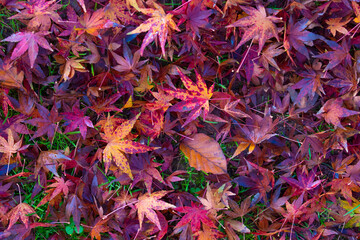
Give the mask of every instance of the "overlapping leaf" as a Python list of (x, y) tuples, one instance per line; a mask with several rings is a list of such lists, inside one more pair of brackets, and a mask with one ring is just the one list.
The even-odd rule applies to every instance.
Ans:
[(266, 10), (264, 6), (259, 4), (256, 9), (251, 7), (241, 6), (242, 10), (249, 15), (239, 20), (232, 24), (226, 27), (239, 27), (243, 28), (245, 32), (242, 37), (240, 43), (236, 47), (236, 49), (248, 41), (252, 39), (258, 40), (259, 46), (258, 54), (259, 52), (259, 55), (264, 46), (267, 39), (274, 37), (279, 41), (278, 32), (279, 32), (275, 24), (276, 23), (281, 22), (281, 19), (274, 16), (267, 16)]
[(21, 56), (27, 51), (28, 51), (28, 55), (30, 60), (30, 64), (31, 68), (33, 67), (38, 54), (39, 48), (40, 45), (43, 48), (48, 50), (53, 51), (53, 50), (47, 41), (44, 37), (45, 36), (49, 34), (49, 32), (45, 32), (43, 31), (41, 32), (19, 32), (12, 35), (2, 40), (2, 41), (15, 42), (19, 42), (12, 52), (11, 59), (13, 60)]
[(103, 152), (103, 159), (105, 166), (105, 172), (109, 169), (112, 160), (120, 170), (120, 171), (126, 174), (131, 178), (133, 177), (128, 161), (124, 153), (134, 154), (135, 153), (141, 153), (153, 150), (154, 148), (129, 140), (125, 139), (132, 129), (139, 115), (137, 116), (131, 119), (124, 122), (119, 126), (114, 126), (114, 121), (110, 118), (108, 118), (105, 124), (103, 137), (108, 143), (105, 148)]
[(140, 49), (140, 54), (143, 55), (144, 49), (148, 45), (158, 37), (163, 56), (166, 56), (165, 49), (165, 44), (169, 33), (171, 34), (172, 30), (180, 31), (172, 18), (174, 16), (170, 13), (166, 14), (162, 7), (154, 3), (155, 9), (142, 9), (141, 11), (145, 14), (151, 17), (144, 22), (138, 27), (132, 31), (127, 34), (137, 34), (143, 32), (147, 32)]
[(183, 127), (188, 124), (202, 114), (204, 121), (209, 111), (209, 100), (211, 99), (214, 89), (214, 84), (208, 89), (205, 82), (201, 76), (197, 71), (196, 76), (197, 81), (195, 85), (187, 76), (178, 69), (178, 72), (184, 85), (187, 89), (187, 91), (182, 89), (172, 90), (174, 89), (164, 89), (168, 94), (176, 98), (183, 100), (184, 101), (180, 102), (169, 108), (169, 111), (184, 112), (191, 111), (187, 119), (183, 125)]

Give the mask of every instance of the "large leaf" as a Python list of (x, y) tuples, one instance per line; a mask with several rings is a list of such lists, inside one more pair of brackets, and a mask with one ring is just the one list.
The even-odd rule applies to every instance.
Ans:
[(38, 54), (39, 49), (39, 45), (43, 48), (44, 48), (48, 50), (53, 51), (53, 50), (47, 41), (44, 37), (44, 36), (50, 34), (47, 32), (18, 32), (2, 40), (2, 41), (15, 42), (19, 42), (16, 47), (15, 47), (11, 56), (11, 60), (13, 60), (19, 57), (25, 53), (28, 49), (28, 54), (30, 61), (30, 65), (32, 69), (33, 67)]
[(187, 89), (187, 91), (182, 89), (172, 90), (174, 89), (165, 89), (166, 93), (176, 98), (183, 100), (183, 101), (176, 104), (169, 109), (170, 111), (181, 112), (191, 111), (189, 116), (183, 125), (183, 127), (188, 124), (192, 121), (196, 119), (202, 113), (204, 120), (209, 112), (209, 101), (213, 94), (214, 88), (214, 84), (208, 89), (205, 82), (201, 76), (196, 70), (197, 84), (193, 83), (184, 73), (177, 69), (178, 72), (184, 85)]
[(8, 212), (7, 216), (9, 217), (10, 221), (8, 228), (9, 229), (20, 219), (24, 224), (27, 229), (29, 226), (29, 218), (31, 215), (39, 218), (39, 216), (37, 215), (32, 207), (26, 203), (20, 203), (9, 212)]
[(241, 7), (245, 13), (249, 15), (249, 16), (242, 18), (236, 22), (226, 27), (240, 27), (244, 28), (245, 32), (236, 48), (237, 49), (243, 44), (252, 39), (257, 39), (259, 43), (259, 48), (258, 53), (260, 53), (264, 45), (266, 40), (275, 37), (279, 41), (278, 33), (279, 31), (274, 23), (282, 21), (281, 19), (273, 16), (267, 16), (265, 7), (261, 5), (257, 5), (257, 9), (251, 7), (247, 7), (243, 6)]
[(222, 174), (227, 173), (226, 159), (218, 142), (206, 135), (202, 133), (198, 133), (194, 135), (193, 134), (192, 139), (194, 140), (186, 139), (180, 144), (180, 148), (183, 153), (188, 157), (190, 166), (195, 168), (200, 171), (201, 170), (208, 173), (218, 174)]
[(134, 30), (127, 34), (137, 34), (143, 32), (147, 32), (140, 49), (141, 56), (145, 48), (148, 45), (158, 36), (163, 56), (165, 56), (165, 43), (169, 32), (173, 29), (179, 31), (180, 30), (176, 25), (173, 19), (172, 20), (173, 15), (169, 13), (170, 14), (165, 14), (165, 11), (158, 5), (154, 3), (155, 9), (142, 9), (141, 11), (146, 14), (152, 17), (148, 19), (138, 27)]
[(116, 165), (122, 172), (127, 174), (133, 180), (133, 176), (127, 159), (125, 153), (133, 154), (136, 153), (143, 153), (149, 151), (154, 150), (154, 148), (129, 140), (123, 140), (129, 134), (133, 127), (139, 115), (137, 116), (129, 120), (124, 122), (119, 126), (115, 126), (113, 119), (108, 118), (105, 125), (103, 138), (108, 141), (108, 143), (103, 152), (103, 160), (105, 164), (105, 173), (109, 168), (110, 164), (113, 160)]
[(140, 225), (140, 229), (142, 228), (142, 224), (145, 216), (152, 222), (161, 230), (161, 225), (156, 213), (154, 210), (165, 210), (170, 208), (174, 208), (177, 207), (173, 205), (160, 200), (160, 199), (168, 193), (168, 191), (158, 191), (160, 192), (155, 192), (151, 194), (145, 194), (139, 197), (138, 202), (136, 206), (138, 210), (138, 214)]

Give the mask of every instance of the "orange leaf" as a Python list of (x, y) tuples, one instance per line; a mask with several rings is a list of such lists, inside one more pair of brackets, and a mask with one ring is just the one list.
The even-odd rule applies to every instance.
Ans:
[(162, 51), (163, 56), (165, 57), (165, 44), (168, 34), (172, 29), (180, 31), (173, 19), (172, 20), (173, 14), (165, 14), (164, 10), (158, 5), (154, 3), (156, 10), (152, 9), (138, 9), (145, 14), (152, 17), (148, 19), (138, 27), (134, 30), (128, 33), (128, 35), (133, 34), (144, 32), (148, 32), (145, 37), (142, 44), (140, 51), (141, 55), (143, 55), (143, 52), (146, 46), (150, 44), (157, 37), (159, 38), (160, 44)]
[(198, 133), (192, 136), (193, 140), (185, 139), (180, 145), (180, 150), (188, 157), (190, 166), (195, 168), (200, 171), (201, 170), (208, 173), (219, 174), (223, 174), (227, 173), (226, 159), (218, 142), (206, 135), (202, 133)]
[(138, 216), (140, 225), (140, 229), (142, 228), (142, 224), (145, 216), (152, 222), (161, 230), (161, 225), (156, 213), (154, 210), (165, 210), (170, 208), (174, 208), (177, 207), (173, 205), (160, 200), (159, 199), (166, 195), (169, 191), (159, 191), (151, 194), (145, 194), (139, 197), (136, 206), (138, 210)]
[(124, 139), (130, 132), (134, 125), (139, 115), (131, 119), (124, 122), (119, 126), (115, 127), (115, 121), (109, 117), (105, 124), (103, 138), (108, 141), (108, 143), (103, 152), (103, 160), (105, 165), (105, 169), (106, 173), (109, 167), (112, 160), (116, 165), (122, 172), (126, 174), (133, 180), (133, 176), (131, 172), (130, 166), (126, 157), (125, 153), (133, 154), (136, 153), (143, 153), (149, 151), (154, 150), (154, 148), (139, 143)]

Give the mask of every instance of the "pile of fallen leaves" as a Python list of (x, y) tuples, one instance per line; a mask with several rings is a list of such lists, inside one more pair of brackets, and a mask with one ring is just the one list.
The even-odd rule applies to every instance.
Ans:
[(360, 239), (360, 104), (359, 85), (360, 63), (360, 5), (355, 1), (345, 0), (315, 1), (189, 0), (165, 2), (134, 0), (71, 0), (67, 1), (45, 0), (0, 0), (1, 41), (0, 46), (0, 239), (230, 239)]

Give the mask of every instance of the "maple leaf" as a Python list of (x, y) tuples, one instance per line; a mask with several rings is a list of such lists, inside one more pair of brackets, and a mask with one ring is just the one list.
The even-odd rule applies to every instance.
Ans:
[(332, 35), (335, 37), (337, 31), (345, 35), (349, 34), (348, 33), (348, 30), (346, 28), (342, 27), (347, 24), (351, 19), (346, 20), (343, 22), (341, 22), (342, 18), (334, 18), (326, 20), (325, 21), (328, 25), (327, 29), (329, 29)]
[(164, 183), (164, 181), (160, 173), (156, 168), (157, 167), (161, 166), (162, 164), (154, 162), (154, 159), (149, 159), (149, 155), (145, 153), (144, 154), (140, 154), (135, 159), (135, 157), (131, 159), (134, 166), (134, 172), (135, 172), (134, 176), (135, 176), (130, 188), (133, 188), (138, 182), (143, 181), (149, 194), (150, 192), (151, 194), (151, 187), (154, 179), (158, 180), (160, 182)]
[(118, 65), (112, 68), (121, 73), (126, 72), (140, 73), (139, 68), (140, 68), (149, 60), (144, 60), (140, 61), (140, 52), (139, 50), (134, 53), (134, 56), (125, 41), (123, 48), (123, 57), (115, 53), (113, 53), (114, 58), (119, 65)]
[(290, 49), (295, 48), (299, 53), (303, 55), (308, 59), (310, 58), (308, 50), (305, 44), (310, 45), (314, 40), (319, 39), (324, 39), (323, 37), (314, 33), (305, 30), (308, 25), (311, 24), (309, 20), (305, 19), (298, 21), (294, 21), (293, 17), (291, 15), (286, 32), (287, 34), (284, 40), (284, 46), (290, 57)]
[(56, 23), (61, 21), (61, 17), (55, 11), (61, 8), (63, 6), (56, 3), (56, 0), (52, 0), (48, 1), (44, 0), (32, 0), (27, 2), (19, 2), (19, 4), (26, 8), (19, 13), (9, 18), (10, 19), (14, 19), (29, 20), (26, 27), (30, 30), (34, 30), (47, 31), (51, 28), (51, 20)]
[(162, 228), (158, 217), (157, 216), (156, 212), (153, 210), (165, 210), (171, 208), (175, 208), (177, 207), (173, 205), (160, 200), (160, 198), (164, 197), (169, 191), (159, 191), (151, 194), (145, 194), (139, 197), (138, 200), (138, 204), (137, 202), (136, 207), (138, 210), (138, 215), (140, 227), (138, 228), (141, 229), (142, 227), (143, 221), (145, 216), (152, 222), (161, 230)]
[(245, 187), (250, 188), (250, 192), (260, 193), (260, 198), (258, 198), (259, 201), (262, 197), (266, 202), (267, 200), (267, 192), (269, 192), (273, 188), (275, 180), (274, 177), (274, 173), (265, 168), (263, 168), (251, 162), (247, 161), (246, 161), (248, 169), (248, 172), (247, 172), (249, 176), (241, 176), (234, 179), (233, 181), (241, 186)]
[(318, 180), (314, 181), (315, 179), (315, 171), (317, 170), (313, 170), (308, 174), (299, 170), (298, 170), (296, 175), (297, 175), (298, 180), (295, 180), (295, 179), (282, 176), (281, 178), (285, 180), (289, 185), (295, 188), (294, 195), (300, 195), (304, 193), (308, 192), (314, 189), (321, 184), (322, 180)]
[(110, 227), (106, 225), (108, 220), (99, 220), (92, 228), (90, 233), (91, 237), (91, 239), (101, 240), (101, 233), (105, 233), (110, 231)]
[(30, 61), (30, 65), (32, 69), (33, 67), (38, 54), (39, 48), (39, 46), (48, 50), (53, 51), (46, 39), (45, 40), (44, 36), (49, 34), (49, 32), (46, 32), (42, 31), (40, 32), (21, 32), (15, 33), (8, 37), (2, 40), (3, 43), (3, 41), (14, 42), (19, 42), (15, 48), (14, 49), (11, 56), (11, 60), (13, 60), (19, 57), (25, 53), (27, 50)]
[(154, 148), (129, 140), (124, 139), (131, 131), (139, 115), (137, 116), (131, 119), (124, 122), (119, 126), (115, 126), (113, 121), (109, 117), (106, 122), (104, 128), (104, 133), (102, 136), (108, 143), (105, 148), (103, 152), (103, 159), (105, 166), (105, 171), (106, 173), (111, 162), (114, 161), (117, 167), (119, 167), (121, 171), (126, 174), (133, 180), (133, 177), (128, 161), (124, 153), (134, 154), (135, 153), (143, 153), (149, 151), (154, 150)]
[(55, 55), (54, 57), (57, 63), (62, 64), (59, 70), (61, 74), (62, 72), (62, 78), (60, 79), (64, 79), (66, 81), (74, 77), (76, 71), (81, 72), (85, 72), (89, 71), (82, 65), (82, 62), (87, 61), (84, 59), (77, 59), (76, 57), (72, 58), (65, 58), (59, 55)]
[(202, 112), (202, 116), (205, 121), (207, 115), (209, 111), (209, 101), (213, 94), (214, 88), (214, 84), (208, 89), (205, 82), (199, 73), (195, 71), (196, 75), (197, 83), (195, 84), (184, 74), (178, 68), (177, 70), (183, 83), (187, 89), (187, 91), (182, 89), (173, 90), (171, 89), (164, 89), (166, 93), (176, 98), (183, 100), (183, 102), (180, 102), (169, 108), (169, 111), (182, 112), (191, 111), (190, 115), (182, 126), (183, 127), (190, 123), (192, 121), (196, 119)]
[(205, 198), (201, 197), (198, 197), (198, 198), (205, 208), (215, 219), (218, 211), (225, 209), (225, 207), (229, 207), (229, 196), (234, 196), (235, 194), (228, 190), (232, 186), (227, 186), (225, 190), (225, 184), (221, 187), (218, 189), (211, 189), (210, 185), (208, 184), (206, 191), (206, 193)]
[(225, 213), (228, 217), (225, 219), (225, 223), (224, 223), (226, 227), (225, 230), (229, 238), (233, 240), (238, 239), (236, 233), (232, 230), (236, 230), (237, 232), (244, 233), (250, 233), (251, 231), (246, 227), (244, 223), (236, 220), (235, 219), (240, 217), (242, 218), (246, 214), (252, 210), (252, 207), (250, 207), (251, 203), (251, 195), (241, 202), (240, 208), (239, 205), (233, 200), (228, 198), (229, 206), (233, 211), (225, 211)]
[(104, 11), (103, 7), (92, 14), (89, 12), (85, 12), (79, 19), (79, 25), (73, 28), (76, 32), (77, 30), (77, 37), (81, 36), (82, 34), (86, 33), (90, 35), (95, 36), (101, 39), (100, 32), (103, 29), (109, 28), (117, 26), (117, 24), (105, 18)]
[[(357, 71), (354, 71), (354, 70), (353, 66), (346, 65), (348, 66), (344, 67), (342, 65), (338, 65), (336, 68), (332, 69), (332, 72), (335, 76), (335, 78), (327, 82), (327, 85), (333, 86), (334, 87), (340, 89), (340, 95), (343, 95), (349, 92), (355, 91), (357, 89), (359, 80), (357, 76)], [(355, 56), (357, 55), (355, 52)]]
[(238, 155), (244, 151), (248, 148), (248, 154), (252, 153), (256, 146), (256, 145), (261, 143), (266, 140), (270, 139), (272, 137), (277, 135), (272, 133), (271, 133), (276, 125), (277, 123), (277, 119), (273, 122), (270, 116), (266, 115), (263, 119), (259, 115), (251, 114), (251, 118), (246, 118), (246, 125), (241, 127), (239, 124), (239, 129), (241, 133), (232, 139), (240, 143), (239, 144), (233, 156), (234, 157)]
[(316, 93), (321, 96), (323, 94), (325, 94), (324, 90), (322, 86), (322, 81), (321, 79), (326, 77), (326, 73), (324, 73), (321, 69), (321, 63), (319, 62), (314, 61), (312, 67), (308, 66), (304, 67), (308, 70), (299, 73), (299, 76), (304, 77), (290, 88), (295, 89), (300, 89), (300, 91), (296, 98), (295, 102), (300, 102), (301, 99), (307, 95), (312, 98), (314, 98), (315, 94)]
[(276, 43), (269, 45), (263, 52), (262, 50), (261, 56), (259, 60), (266, 69), (269, 70), (269, 64), (274, 67), (278, 70), (280, 71), (280, 69), (278, 65), (274, 59), (274, 57), (281, 55), (285, 50), (278, 47), (282, 44), (278, 43)]
[(231, 99), (227, 99), (226, 103), (223, 109), (226, 113), (235, 118), (243, 118), (247, 117), (252, 118), (249, 115), (237, 108), (236, 108), (240, 102), (241, 104), (241, 99), (238, 99), (234, 101), (231, 101)]
[(41, 200), (37, 206), (38, 207), (49, 202), (59, 195), (62, 194), (63, 194), (66, 198), (69, 192), (69, 187), (70, 187), (75, 184), (69, 180), (68, 180), (65, 182), (64, 178), (55, 177), (53, 178), (57, 181), (56, 182), (49, 185), (47, 190), (46, 191), (47, 195)]
[(341, 150), (345, 150), (346, 152), (350, 151), (348, 149), (348, 139), (353, 136), (360, 133), (358, 130), (351, 128), (347, 127), (343, 129), (339, 128), (332, 132), (328, 139), (326, 139), (324, 145), (328, 148)]
[(79, 128), (81, 135), (84, 139), (86, 139), (87, 127), (94, 128), (93, 124), (91, 121), (89, 116), (85, 116), (85, 111), (81, 111), (79, 108), (79, 103), (75, 104), (72, 109), (72, 112), (66, 112), (62, 114), (65, 116), (66, 121), (65, 126), (66, 126), (65, 133), (73, 131), (77, 128)]
[(340, 45), (335, 42), (326, 40), (327, 44), (335, 51), (329, 51), (325, 53), (313, 56), (315, 57), (314, 58), (326, 59), (330, 61), (324, 70), (324, 72), (329, 71), (327, 70), (332, 69), (339, 64), (343, 62), (344, 62), (349, 65), (351, 65), (351, 56), (349, 53), (350, 47), (347, 41), (344, 38), (341, 45)]
[(324, 118), (327, 123), (331, 123), (332, 124), (336, 127), (344, 129), (344, 128), (341, 124), (340, 118), (347, 117), (353, 115), (360, 114), (360, 112), (349, 110), (343, 107), (342, 106), (343, 100), (340, 98), (335, 98), (328, 100), (321, 108), (317, 114), (318, 118), (320, 116)]
[(0, 152), (4, 153), (8, 156), (10, 156), (15, 153), (16, 153), (21, 150), (22, 140), (19, 140), (19, 141), (15, 143), (14, 139), (13, 132), (11, 129), (7, 129), (8, 139), (8, 141), (4, 140), (6, 139), (0, 136)]
[(185, 214), (177, 224), (174, 228), (180, 228), (188, 224), (192, 225), (191, 226), (192, 233), (195, 233), (199, 231), (201, 227), (201, 224), (207, 226), (211, 228), (216, 228), (214, 222), (210, 219), (208, 215), (208, 211), (203, 208), (203, 207), (195, 205), (192, 201), (191, 203), (191, 207), (187, 206), (175, 208), (174, 210), (175, 210), (181, 213), (185, 213)]
[(178, 23), (178, 25), (180, 25), (184, 22), (186, 21), (186, 29), (187, 31), (191, 30), (194, 37), (197, 36), (200, 38), (199, 29), (201, 27), (205, 27), (208, 29), (212, 28), (210, 27), (212, 26), (208, 23), (208, 17), (214, 12), (211, 10), (203, 10), (200, 4), (196, 5), (197, 4), (188, 4), (186, 7), (186, 11), (181, 15), (183, 16)]
[(128, 33), (128, 35), (141, 33), (142, 32), (148, 32), (144, 38), (143, 42), (140, 49), (140, 54), (143, 55), (144, 49), (148, 45), (157, 37), (159, 38), (160, 46), (162, 51), (162, 55), (165, 57), (166, 56), (165, 51), (165, 43), (169, 33), (171, 34), (172, 29), (177, 31), (181, 31), (176, 25), (173, 19), (172, 20), (173, 15), (169, 13), (165, 15), (165, 12), (162, 7), (155, 3), (154, 4), (155, 9), (144, 9), (140, 10), (145, 14), (150, 16), (152, 16), (148, 19), (138, 27), (132, 31)]
[(116, 111), (120, 111), (122, 110), (113, 105), (122, 95), (122, 93), (116, 93), (112, 95), (107, 97), (105, 97), (100, 99), (98, 98), (95, 100), (91, 98), (90, 97), (91, 106), (90, 108), (98, 114), (104, 113), (105, 112)]
[(27, 216), (30, 214), (35, 217), (40, 218), (36, 213), (32, 207), (26, 203), (21, 203), (19, 204), (8, 212), (7, 216), (10, 220), (9, 224), (7, 229), (9, 230), (19, 219), (24, 223), (26, 228), (30, 227), (29, 226), (29, 218), (31, 217)]
[(166, 94), (165, 93), (161, 88), (158, 88), (159, 92), (151, 92), (151, 94), (155, 97), (156, 101), (152, 102), (146, 104), (146, 108), (151, 111), (154, 111), (161, 110), (161, 112), (166, 112), (166, 111), (171, 105), (170, 101), (173, 100), (174, 97)]
[(201, 170), (205, 172), (216, 174), (222, 174), (227, 173), (226, 159), (218, 142), (211, 138), (205, 134), (201, 133), (198, 133), (190, 137), (191, 139), (186, 138), (180, 145), (180, 150), (188, 157), (190, 166), (195, 168), (200, 171)]
[(50, 112), (44, 107), (40, 104), (36, 104), (37, 109), (40, 116), (24, 121), (24, 122), (32, 125), (37, 127), (38, 128), (34, 135), (33, 134), (33, 139), (41, 136), (45, 134), (47, 135), (49, 139), (53, 139), (55, 132), (56, 131), (60, 132), (60, 131), (57, 126), (58, 126), (57, 123), (63, 119), (58, 115), (58, 112), (54, 104), (53, 107)]
[(279, 31), (274, 23), (281, 22), (281, 19), (273, 16), (267, 16), (265, 7), (259, 4), (258, 3), (257, 9), (250, 7), (240, 6), (243, 11), (250, 16), (248, 16), (243, 18), (230, 25), (226, 26), (227, 28), (232, 27), (242, 27), (245, 31), (240, 42), (236, 47), (237, 49), (246, 42), (250, 40), (250, 39), (254, 39), (258, 40), (259, 46), (258, 53), (259, 55), (265, 43), (265, 41), (273, 37), (274, 37), (279, 41), (278, 33)]

